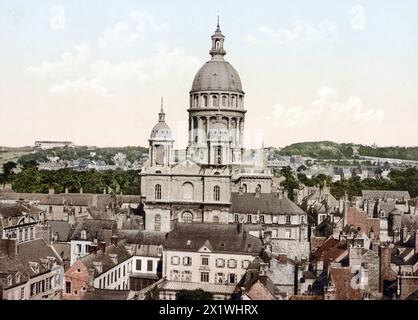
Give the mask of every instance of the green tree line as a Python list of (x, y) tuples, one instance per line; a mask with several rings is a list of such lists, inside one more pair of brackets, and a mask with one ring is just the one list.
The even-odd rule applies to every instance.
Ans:
[(310, 178), (300, 172), (296, 174), (292, 173), (291, 167), (281, 169), (280, 173), (285, 179), (281, 184), (288, 193), (290, 198), (293, 200), (293, 190), (298, 188), (302, 184), (309, 186), (318, 186), (323, 187), (325, 183), (330, 187), (331, 194), (337, 199), (342, 198), (346, 192), (349, 197), (356, 196), (361, 196), (361, 190), (395, 190), (408, 191), (411, 197), (418, 197), (418, 169), (412, 168), (404, 170), (392, 170), (389, 174), (389, 179), (367, 179), (361, 180), (360, 177), (355, 177), (347, 179), (342, 179), (333, 183), (331, 177), (321, 174), (317, 176)]
[(54, 188), (55, 192), (63, 193), (67, 187), (69, 192), (76, 193), (82, 188), (84, 193), (103, 193), (103, 190), (110, 187), (114, 192), (135, 195), (140, 193), (140, 182), (139, 171), (132, 170), (128, 171), (117, 170), (97, 171), (75, 171), (71, 169), (63, 169), (54, 171), (38, 170), (36, 166), (32, 163), (31, 165), (26, 164), (19, 173), (14, 173), (11, 170), (5, 171), (5, 165), (8, 170), (14, 166), (11, 163), (6, 163), (3, 167), (3, 172), (0, 176), (0, 181), (2, 184), (7, 183), (11, 183), (14, 191), (24, 193), (47, 193), (50, 188)]

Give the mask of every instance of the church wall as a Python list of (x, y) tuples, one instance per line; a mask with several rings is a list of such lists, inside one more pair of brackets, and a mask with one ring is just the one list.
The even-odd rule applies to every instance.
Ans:
[(145, 230), (150, 231), (156, 231), (155, 228), (155, 217), (157, 214), (160, 215), (161, 220), (160, 227), (160, 231), (163, 232), (169, 232), (171, 228), (170, 216), (170, 212), (171, 213), (169, 208), (164, 208), (153, 205), (152, 206), (148, 205), (144, 205), (145, 215)]

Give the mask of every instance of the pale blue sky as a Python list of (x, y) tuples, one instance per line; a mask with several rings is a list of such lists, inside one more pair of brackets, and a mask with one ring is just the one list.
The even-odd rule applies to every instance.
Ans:
[(247, 120), (246, 125), (248, 146), (255, 146), (263, 139), (266, 145), (281, 146), (297, 141), (328, 140), (386, 145), (418, 145), (418, 1), (245, 1), (94, 1), (21, 1), (1, 0), (0, 5), (0, 71), (0, 118), (7, 119), (0, 128), (0, 145), (27, 145), (38, 139), (72, 140), (77, 144), (102, 145), (146, 145), (150, 131), (157, 119), (160, 95), (165, 97), (168, 122), (175, 132), (179, 147), (183, 147), (187, 137), (184, 128), (187, 118), (188, 93), (195, 73), (209, 57), (210, 37), (215, 28), (217, 13), (221, 18), (221, 27), (225, 36), (226, 58), (239, 71), (246, 96)]

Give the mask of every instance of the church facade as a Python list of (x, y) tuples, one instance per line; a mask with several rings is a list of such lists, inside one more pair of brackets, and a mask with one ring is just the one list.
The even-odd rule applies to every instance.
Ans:
[(230, 213), (232, 192), (255, 193), (271, 193), (274, 188), (273, 176), (263, 161), (256, 161), (244, 147), (244, 127), (246, 111), (244, 107), (244, 93), (239, 75), (232, 65), (225, 60), (224, 37), (218, 23), (215, 33), (211, 36), (212, 44), (210, 51), (211, 59), (202, 66), (195, 76), (190, 93), (190, 104), (188, 109), (189, 123), (189, 133), (185, 159), (175, 162), (173, 146), (174, 138), (171, 130), (166, 121), (162, 103), (157, 123), (152, 130), (149, 141), (149, 158), (141, 170), (141, 195), (143, 200), (145, 213), (145, 230), (169, 232), (175, 222), (186, 223), (213, 223), (226, 224), (235, 222)]

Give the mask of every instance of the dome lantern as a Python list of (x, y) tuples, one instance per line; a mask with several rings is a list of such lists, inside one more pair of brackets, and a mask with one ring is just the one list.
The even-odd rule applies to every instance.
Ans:
[(212, 56), (212, 60), (218, 59), (222, 59), (223, 61), (223, 57), (226, 53), (223, 46), (225, 37), (222, 33), (220, 28), (219, 21), (219, 17), (218, 15), (217, 29), (216, 27), (215, 33), (211, 36), (212, 42), (212, 47), (209, 53)]

